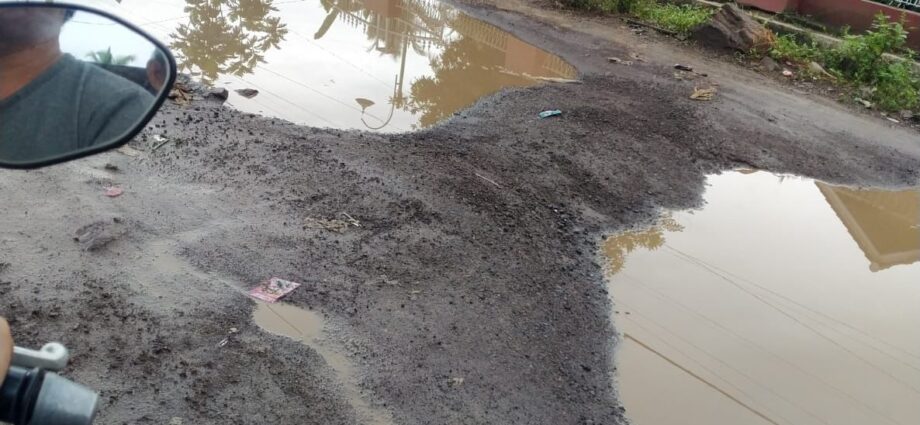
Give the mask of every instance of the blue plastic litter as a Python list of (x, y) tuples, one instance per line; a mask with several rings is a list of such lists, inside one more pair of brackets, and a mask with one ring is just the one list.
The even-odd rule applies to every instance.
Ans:
[(539, 112), (539, 116), (542, 120), (549, 117), (556, 116), (563, 114), (561, 110), (548, 110), (540, 113)]

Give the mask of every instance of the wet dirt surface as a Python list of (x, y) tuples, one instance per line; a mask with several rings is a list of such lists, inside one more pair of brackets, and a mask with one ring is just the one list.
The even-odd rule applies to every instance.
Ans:
[[(110, 1), (89, 2), (130, 19), (171, 46), (183, 72), (190, 72), (208, 82), (229, 89), (229, 104), (242, 111), (281, 118), (295, 123), (321, 127), (397, 132), (429, 127), (484, 97), (507, 87), (524, 87), (539, 84), (542, 78), (576, 79), (576, 69), (558, 57), (524, 42), (505, 31), (464, 14), (448, 4), (431, 0), (269, 1), (240, 2), (163, 0), (154, 3), (131, 1), (114, 4)], [(237, 90), (257, 90), (257, 94), (248, 98)]]
[(322, 356), (325, 363), (336, 373), (336, 377), (351, 406), (355, 408), (359, 423), (374, 425), (386, 425), (394, 423), (393, 418), (385, 409), (371, 406), (362, 394), (357, 384), (354, 364), (338, 349), (333, 347), (334, 343), (331, 339), (327, 338), (324, 330), (327, 326), (323, 318), (317, 313), (286, 304), (275, 304), (259, 303), (253, 314), (253, 321), (263, 329), (274, 334), (285, 336), (301, 342)]
[[(184, 106), (168, 105), (132, 145), (141, 155), (109, 154), (42, 171), (0, 173), (0, 251), (7, 266), (0, 271), (0, 314), (12, 318), (16, 340), (29, 347), (60, 339), (74, 350), (74, 362), (66, 374), (103, 392), (100, 423), (261, 423), (336, 424), (361, 423), (360, 403), (350, 396), (347, 382), (318, 348), (264, 330), (252, 320), (256, 305), (244, 293), (267, 276), (281, 275), (304, 284), (284, 302), (324, 316), (323, 341), (350, 360), (361, 402), (388, 413), (397, 424), (623, 423), (623, 410), (612, 382), (616, 334), (596, 249), (606, 235), (641, 224), (651, 224), (661, 209), (697, 207), (707, 174), (742, 166), (811, 176), (836, 183), (915, 186), (920, 175), (920, 149), (913, 134), (849, 112), (832, 103), (793, 93), (746, 71), (645, 40), (609, 38), (586, 21), (571, 20), (585, 32), (568, 30), (485, 6), (462, 6), (467, 13), (512, 31), (520, 39), (561, 55), (584, 75), (584, 84), (552, 84), (497, 93), (439, 125), (416, 133), (386, 134), (309, 128), (199, 102)], [(713, 102), (689, 101), (694, 82), (674, 80), (672, 66), (690, 56), (721, 81)], [(118, 237), (90, 253), (73, 240), (75, 230), (95, 222), (118, 223)], [(607, 56), (626, 57), (643, 43), (647, 62), (612, 69)], [(338, 232), (315, 227), (318, 221), (340, 219), (345, 212), (361, 223)], [(105, 198), (102, 187), (117, 184), (126, 190), (118, 199)], [(563, 115), (542, 121), (535, 114), (553, 107)], [(155, 134), (172, 141), (154, 152)]]
[(920, 190), (887, 191), (851, 189), (790, 176), (736, 172), (710, 177), (704, 198), (707, 203), (701, 210), (668, 213), (659, 226), (613, 236), (604, 243), (615, 320), (625, 339), (618, 349), (618, 377), (623, 401), (634, 424), (704, 424), (722, 422), (750, 424), (908, 424), (920, 421), (920, 342), (915, 335), (920, 319), (916, 306), (920, 292)]

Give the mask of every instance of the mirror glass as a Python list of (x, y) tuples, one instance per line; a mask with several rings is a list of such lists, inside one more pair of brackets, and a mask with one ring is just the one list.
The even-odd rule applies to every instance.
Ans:
[(145, 125), (148, 117), (165, 96), (173, 69), (168, 55), (145, 35), (105, 16), (82, 10), (53, 6), (0, 5), (0, 164), (24, 166), (79, 156), (119, 145)]

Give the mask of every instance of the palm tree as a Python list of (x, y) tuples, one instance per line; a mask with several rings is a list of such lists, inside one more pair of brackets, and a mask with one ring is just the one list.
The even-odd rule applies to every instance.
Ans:
[(107, 49), (88, 53), (86, 57), (90, 58), (93, 62), (103, 65), (126, 65), (131, 63), (137, 58), (133, 55), (116, 56), (112, 54), (111, 47)]

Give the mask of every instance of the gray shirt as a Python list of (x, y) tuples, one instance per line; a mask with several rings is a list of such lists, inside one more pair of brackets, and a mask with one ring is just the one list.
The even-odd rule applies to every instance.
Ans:
[(52, 66), (24, 87), (9, 97), (0, 101), (0, 161), (31, 161), (50, 158), (77, 151), (96, 145), (114, 141), (136, 125), (147, 113), (153, 105), (155, 98), (136, 84), (96, 66), (76, 59), (69, 55), (65, 55)]

